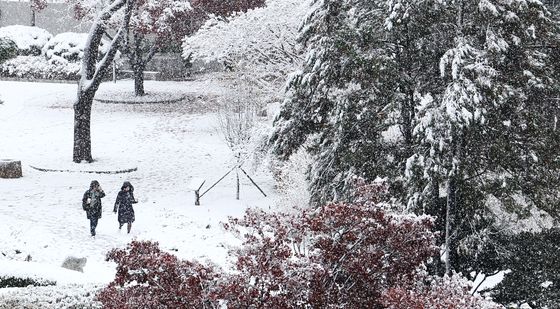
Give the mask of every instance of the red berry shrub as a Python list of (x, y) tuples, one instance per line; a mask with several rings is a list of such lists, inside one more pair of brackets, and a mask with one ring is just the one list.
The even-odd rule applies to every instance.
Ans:
[(218, 276), (212, 267), (202, 265), (196, 262), (178, 260), (175, 256), (160, 250), (157, 243), (132, 241), (126, 249), (113, 249), (107, 255), (107, 259), (116, 262), (118, 266), (115, 280), (99, 293), (98, 298), (105, 308), (212, 308), (209, 303), (211, 298), (211, 287)]

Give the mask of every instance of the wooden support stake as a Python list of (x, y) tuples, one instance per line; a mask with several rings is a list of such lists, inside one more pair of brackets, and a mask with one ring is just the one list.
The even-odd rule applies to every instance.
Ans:
[(202, 187), (204, 184), (206, 180), (204, 180), (201, 184), (198, 189), (194, 190), (195, 194), (195, 205), (198, 206), (200, 205), (200, 196), (199, 192)]

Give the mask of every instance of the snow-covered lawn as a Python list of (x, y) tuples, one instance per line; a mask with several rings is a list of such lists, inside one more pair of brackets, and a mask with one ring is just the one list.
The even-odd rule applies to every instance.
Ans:
[[(159, 241), (161, 247), (183, 258), (209, 259), (220, 264), (225, 264), (227, 252), (223, 245), (234, 240), (220, 228), (219, 222), (226, 220), (227, 216), (240, 216), (247, 206), (270, 207), (274, 200), (262, 196), (246, 179), (242, 177), (241, 200), (235, 201), (234, 175), (230, 175), (201, 199), (202, 206), (194, 206), (194, 193), (187, 188), (192, 179), (206, 179), (206, 188), (232, 167), (230, 152), (218, 130), (217, 119), (211, 108), (212, 98), (227, 95), (228, 90), (220, 85), (216, 78), (187, 82), (146, 82), (146, 91), (171, 91), (184, 92), (189, 99), (180, 103), (131, 105), (94, 103), (92, 114), (92, 154), (97, 161), (91, 164), (72, 164), (73, 126), (73, 113), (72, 104), (76, 94), (76, 85), (64, 84), (12, 82), (0, 81), (0, 91), (4, 104), (0, 104), (0, 159), (22, 160), (24, 177), (19, 179), (0, 179), (0, 274), (22, 274), (34, 269), (44, 277), (66, 283), (106, 284), (113, 279), (114, 265), (104, 261), (105, 253), (112, 248), (125, 246), (133, 238)], [(136, 218), (130, 235), (118, 230), (117, 218), (112, 209), (118, 190), (125, 179), (131, 181), (140, 202), (135, 206)], [(99, 222), (96, 240), (89, 237), (89, 223), (81, 206), (82, 195), (93, 179), (98, 179), (107, 195), (103, 200), (103, 216)], [(75, 276), (69, 276), (59, 267), (67, 256), (87, 257), (83, 275), (75, 271)], [(116, 170), (137, 168), (136, 172), (121, 174), (94, 174), (74, 172), (41, 172), (29, 166), (53, 169), (75, 170)], [(252, 176), (267, 193), (272, 193), (272, 178), (265, 172), (256, 170)], [(100, 91), (133, 90), (132, 81), (121, 81), (116, 84), (102, 84)], [(33, 261), (17, 263), (12, 260), (22, 261), (29, 255)]]

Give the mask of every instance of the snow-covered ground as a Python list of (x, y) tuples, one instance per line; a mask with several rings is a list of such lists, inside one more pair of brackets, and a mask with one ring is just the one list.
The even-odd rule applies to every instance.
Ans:
[[(72, 164), (73, 126), (73, 113), (72, 104), (76, 94), (76, 85), (68, 84), (13, 82), (0, 81), (0, 94), (5, 104), (0, 104), (0, 159), (22, 160), (24, 178), (0, 180), (0, 275), (38, 273), (45, 278), (65, 283), (105, 284), (113, 279), (114, 265), (104, 261), (105, 253), (112, 248), (125, 246), (132, 239), (159, 241), (161, 247), (183, 258), (208, 259), (222, 265), (226, 264), (227, 250), (223, 245), (235, 241), (221, 229), (219, 222), (226, 220), (227, 216), (241, 216), (246, 206), (270, 207), (274, 199), (263, 197), (247, 178), (242, 178), (241, 200), (235, 200), (234, 175), (230, 175), (201, 199), (201, 206), (194, 206), (194, 194), (189, 188), (192, 179), (206, 179), (206, 188), (231, 168), (231, 155), (218, 129), (217, 119), (211, 108), (216, 97), (227, 96), (228, 90), (215, 79), (204, 78), (196, 81), (184, 82), (146, 82), (146, 91), (169, 91), (186, 93), (187, 99), (180, 103), (131, 105), (94, 103), (92, 114), (92, 152), (96, 162), (89, 164)], [(136, 217), (130, 236), (124, 230), (119, 233), (117, 219), (112, 209), (118, 191), (124, 180), (129, 180), (134, 186), (139, 203), (135, 205)], [(103, 200), (103, 214), (98, 226), (96, 239), (90, 239), (89, 223), (81, 206), (82, 195), (94, 178), (100, 182), (107, 195)], [(60, 266), (67, 256), (86, 257), (87, 261), (83, 274), (76, 272), (71, 276)], [(273, 178), (261, 169), (254, 171), (253, 177), (268, 194), (273, 193)], [(99, 92), (132, 91), (132, 81), (120, 81), (116, 84), (108, 83), (102, 85)], [(136, 172), (121, 174), (96, 174), (75, 172), (81, 170), (119, 170), (137, 168)], [(69, 170), (74, 172), (42, 172), (30, 167)], [(13, 262), (24, 260), (29, 255), (31, 262)]]

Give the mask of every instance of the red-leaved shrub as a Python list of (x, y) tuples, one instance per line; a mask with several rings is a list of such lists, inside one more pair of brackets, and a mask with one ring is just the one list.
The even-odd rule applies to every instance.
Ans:
[[(219, 288), (229, 308), (299, 308), (303, 307), (320, 308), (382, 308), (381, 295), (390, 288), (412, 279), (417, 268), (437, 251), (431, 230), (431, 218), (390, 214), (383, 209), (377, 193), (365, 199), (358, 199), (354, 204), (334, 203), (312, 210), (303, 210), (297, 214), (271, 213), (256, 209), (249, 209), (242, 220), (232, 219), (225, 227), (240, 236), (244, 241), (242, 246), (233, 252), (236, 258), (236, 273)], [(371, 187), (360, 196), (377, 191), (378, 187)]]
[(126, 249), (111, 250), (107, 258), (118, 263), (116, 279), (97, 296), (106, 308), (367, 308), (414, 309), (435, 308), (463, 308), (476, 309), (501, 307), (469, 294), (467, 283), (458, 277), (442, 278), (429, 276), (424, 270), (423, 264), (437, 252), (434, 235), (431, 231), (432, 218), (409, 215), (398, 215), (385, 210), (387, 205), (381, 202), (382, 186), (370, 186), (359, 189), (359, 197), (351, 203), (332, 203), (316, 209), (307, 209), (294, 213), (269, 212), (257, 209), (248, 209), (242, 219), (231, 218), (223, 227), (238, 236), (243, 242), (241, 246), (231, 251), (235, 269), (228, 272), (194, 262), (178, 260), (175, 256), (159, 250), (157, 243), (133, 241)]
[(219, 276), (212, 267), (203, 265), (199, 263), (179, 260), (173, 255), (160, 250), (157, 243), (144, 241), (145, 242), (132, 241), (126, 249), (113, 249), (107, 255), (107, 260), (115, 261), (118, 265), (115, 280), (99, 293), (98, 298), (105, 308), (123, 309), (128, 308), (213, 308), (209, 302), (212, 297), (210, 293), (212, 284)]
[(382, 297), (382, 302), (387, 309), (490, 309), (505, 309), (500, 305), (483, 299), (477, 295), (471, 295), (469, 292), (469, 285), (467, 281), (456, 274), (451, 277), (441, 277), (429, 276), (424, 271), (419, 271), (415, 279), (406, 284), (390, 288)]

